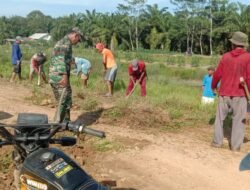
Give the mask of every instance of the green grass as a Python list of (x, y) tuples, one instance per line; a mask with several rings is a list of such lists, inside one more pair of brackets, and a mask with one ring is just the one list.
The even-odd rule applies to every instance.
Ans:
[(8, 172), (8, 170), (10, 166), (12, 163), (11, 153), (6, 153), (1, 157), (0, 162), (0, 171), (4, 173)]
[(99, 140), (94, 142), (93, 146), (96, 151), (103, 152), (112, 151), (110, 150), (115, 151), (119, 151), (123, 148), (121, 144), (119, 144), (116, 142), (112, 142), (108, 140), (104, 139), (106, 140)]

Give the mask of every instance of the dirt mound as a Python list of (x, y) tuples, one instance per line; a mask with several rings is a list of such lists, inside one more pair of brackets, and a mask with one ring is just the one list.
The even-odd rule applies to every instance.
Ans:
[(104, 110), (103, 117), (101, 121), (102, 123), (109, 124), (113, 125), (112, 124), (124, 126), (128, 126), (132, 128), (142, 129), (145, 128), (160, 128), (167, 125), (170, 121), (169, 115), (163, 110), (155, 108), (156, 109), (139, 107), (131, 108), (119, 108), (115, 107), (107, 110)]

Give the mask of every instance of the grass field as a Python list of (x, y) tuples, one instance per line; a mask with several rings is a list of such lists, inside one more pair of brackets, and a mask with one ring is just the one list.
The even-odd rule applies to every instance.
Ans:
[[(115, 95), (112, 101), (114, 106), (111, 110), (107, 110), (104, 114), (105, 116), (115, 120), (123, 119), (125, 115), (132, 116), (132, 113), (146, 114), (149, 118), (146, 122), (142, 121), (137, 125), (156, 126), (163, 130), (168, 130), (177, 129), (183, 127), (197, 127), (201, 125), (207, 125), (214, 116), (215, 106), (208, 106), (204, 107), (200, 105), (201, 93), (201, 82), (208, 66), (217, 64), (219, 57), (191, 56), (187, 56), (180, 54), (171, 54), (160, 51), (155, 51), (123, 52), (119, 51), (114, 53), (119, 67), (117, 79), (115, 85)], [(98, 109), (99, 101), (98, 95), (106, 92), (106, 86), (103, 80), (103, 70), (101, 60), (101, 55), (97, 53), (94, 49), (84, 49), (80, 46), (73, 49), (73, 55), (86, 58), (90, 60), (93, 68), (90, 76), (89, 85), (87, 89), (82, 88), (80, 79), (75, 76), (71, 76), (71, 82), (75, 96), (74, 101), (78, 103), (80, 108), (86, 111), (93, 111)], [(136, 58), (146, 60), (148, 77), (147, 84), (147, 98), (140, 98), (140, 90), (138, 87), (129, 100), (125, 100), (125, 91), (128, 81), (127, 68), (129, 61)], [(40, 88), (36, 87), (36, 77), (32, 85), (28, 83), (29, 65), (30, 59), (35, 52), (45, 49), (46, 54), (50, 57), (53, 48), (42, 45), (38, 45), (22, 44), (23, 60), (22, 75), (25, 80), (20, 83), (30, 86), (33, 90), (37, 104), (42, 99), (44, 94), (48, 94), (50, 87)], [(0, 47), (0, 76), (5, 80), (9, 80), (11, 73), (11, 45), (5, 45)], [(48, 75), (48, 61), (45, 69)]]

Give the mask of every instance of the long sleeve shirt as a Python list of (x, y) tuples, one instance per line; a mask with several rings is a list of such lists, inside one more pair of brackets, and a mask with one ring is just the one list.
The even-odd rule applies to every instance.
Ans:
[(144, 76), (142, 77), (146, 77), (146, 66), (143, 60), (139, 60), (141, 61), (138, 61), (138, 68), (135, 72), (133, 69), (133, 68), (132, 64), (129, 64), (128, 69), (128, 71), (129, 75), (136, 79), (139, 79), (142, 73), (144, 72)]
[(20, 62), (22, 57), (22, 54), (19, 44), (15, 42), (12, 47), (12, 64), (15, 65), (18, 63), (16, 62)]
[(250, 88), (250, 55), (247, 51), (242, 48), (237, 48), (225, 54), (224, 54), (213, 76), (212, 85), (212, 89), (216, 89), (219, 82), (220, 82), (220, 86), (219, 91), (220, 96), (224, 96), (239, 97), (246, 96), (246, 94), (243, 87), (240, 83), (240, 77), (243, 77), (247, 84), (249, 90)]

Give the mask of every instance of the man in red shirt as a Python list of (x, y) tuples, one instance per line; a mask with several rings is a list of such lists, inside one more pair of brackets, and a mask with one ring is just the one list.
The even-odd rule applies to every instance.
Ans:
[(146, 67), (144, 61), (140, 60), (134, 60), (130, 63), (128, 67), (128, 71), (130, 78), (130, 80), (127, 88), (126, 95), (127, 96), (128, 96), (133, 92), (134, 88), (134, 87), (138, 82), (141, 86), (141, 96), (146, 96)]
[(212, 89), (215, 91), (219, 82), (220, 82), (219, 95), (219, 101), (217, 109), (215, 124), (215, 128), (214, 137), (213, 141), (212, 146), (217, 147), (221, 147), (223, 143), (224, 134), (223, 133), (223, 123), (228, 113), (232, 111), (232, 129), (230, 145), (231, 150), (235, 151), (239, 151), (244, 138), (245, 129), (245, 125), (247, 109), (247, 104), (246, 93), (242, 84), (241, 77), (245, 81), (249, 90), (250, 84), (250, 55), (245, 49), (248, 45), (248, 39), (247, 35), (241, 32), (235, 32), (230, 40), (232, 44), (232, 51), (228, 52), (223, 55), (216, 71), (213, 76), (212, 85)]

